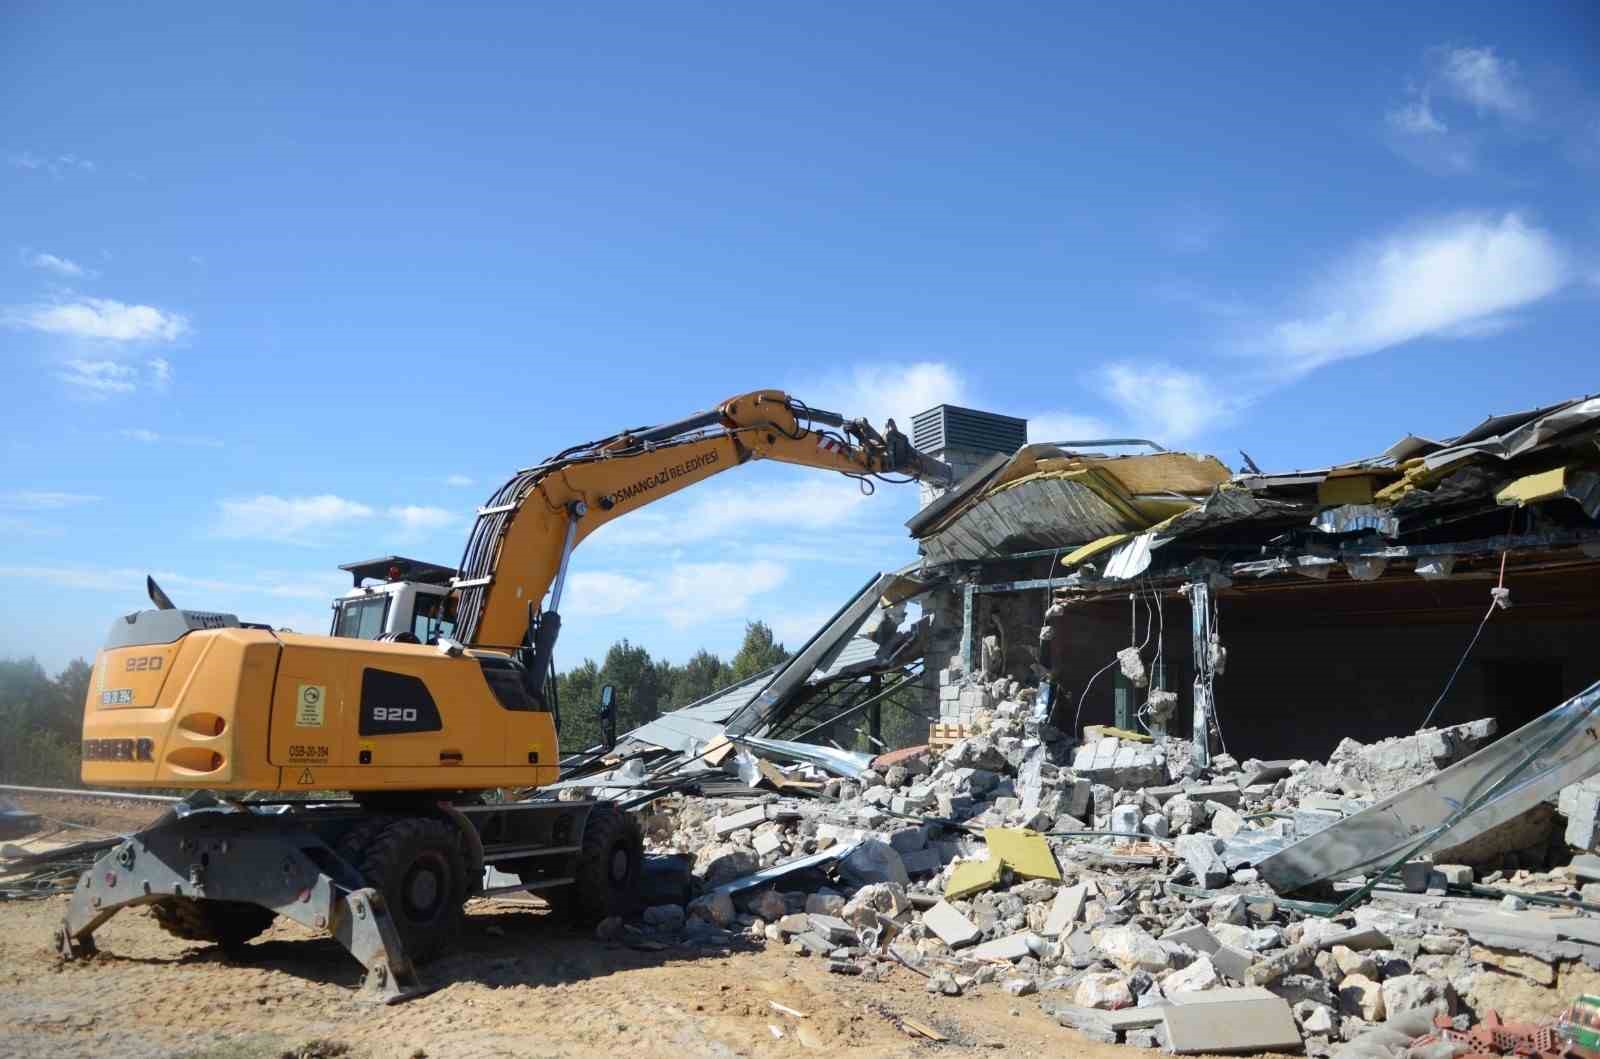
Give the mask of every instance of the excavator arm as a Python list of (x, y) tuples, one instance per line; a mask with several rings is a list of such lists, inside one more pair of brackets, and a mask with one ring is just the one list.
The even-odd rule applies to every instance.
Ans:
[(890, 420), (883, 435), (864, 421), (814, 409), (778, 390), (761, 390), (733, 398), (711, 410), (672, 424), (632, 430), (567, 450), (537, 466), (520, 471), (480, 508), (453, 585), (457, 595), (457, 637), (473, 647), (520, 652), (532, 691), (540, 696), (560, 623), (559, 606), (568, 565), (575, 546), (604, 524), (750, 460), (766, 459), (836, 471), (866, 482), (890, 474), (945, 483), (952, 477), (949, 467), (916, 451)]

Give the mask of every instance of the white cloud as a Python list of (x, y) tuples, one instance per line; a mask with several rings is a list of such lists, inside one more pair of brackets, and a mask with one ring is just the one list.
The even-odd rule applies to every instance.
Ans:
[(768, 560), (756, 560), (748, 562), (718, 562), (680, 563), (670, 567), (660, 585), (661, 591), (656, 603), (670, 625), (684, 627), (708, 619), (746, 616), (754, 598), (778, 587), (787, 579), (788, 571), (784, 565)]
[(52, 176), (59, 177), (69, 172), (93, 172), (97, 167), (93, 161), (68, 153), (52, 155), (41, 155), (31, 151), (23, 151), (9, 156), (10, 164), (15, 168), (27, 170), (48, 172)]
[(773, 530), (800, 531), (833, 530), (853, 521), (875, 498), (864, 495), (856, 481), (826, 472), (809, 471), (809, 476), (785, 475), (778, 481), (748, 482), (741, 486), (701, 486), (693, 495), (664, 499), (656, 510), (638, 511), (601, 528), (592, 539), (612, 548), (672, 545), (757, 534), (769, 539)]
[(627, 612), (649, 599), (652, 587), (649, 581), (612, 571), (575, 571), (569, 576), (563, 600), (563, 609), (569, 617), (607, 617)]
[(1030, 443), (1041, 443), (1102, 438), (1120, 433), (1100, 418), (1066, 412), (1046, 412), (1028, 416), (1028, 436)]
[(224, 442), (218, 439), (195, 436), (177, 436), (164, 434), (144, 428), (127, 428), (119, 431), (118, 435), (127, 440), (145, 444), (167, 443), (208, 448), (220, 448), (224, 446)]
[(1398, 132), (1413, 135), (1443, 134), (1448, 132), (1448, 126), (1435, 115), (1428, 98), (1424, 97), (1408, 102), (1388, 112), (1385, 117), (1390, 127)]
[(1142, 364), (1123, 362), (1109, 365), (1101, 375), (1107, 398), (1120, 408), (1134, 432), (1161, 443), (1178, 442), (1194, 436), (1232, 414), (1238, 400), (1217, 387), (1209, 377), (1164, 363)]
[(462, 474), (457, 473), (448, 475), (445, 479), (445, 485), (453, 487), (469, 487), (475, 484), (475, 480), (472, 477)]
[(168, 570), (148, 571), (134, 568), (60, 564), (0, 566), (0, 578), (37, 581), (64, 588), (128, 593), (143, 597), (145, 593), (145, 577), (150, 575), (172, 596), (188, 595), (190, 599), (174, 598), (178, 604), (227, 611), (238, 610), (238, 605), (229, 598), (241, 595), (281, 599), (330, 601), (349, 587), (345, 575), (268, 572), (259, 573), (254, 581), (231, 578), (201, 577)]
[(77, 277), (94, 276), (96, 273), (69, 259), (45, 252), (36, 252), (25, 257), (26, 264), (30, 267), (68, 277)]
[(1509, 118), (1524, 119), (1532, 115), (1532, 102), (1520, 84), (1516, 64), (1499, 58), (1493, 48), (1458, 47), (1439, 49), (1434, 52), (1434, 65), (1438, 82), (1442, 88), (1481, 111), (1493, 112)]
[(396, 505), (388, 508), (386, 513), (389, 518), (399, 523), (404, 530), (411, 532), (420, 532), (440, 529), (453, 523), (457, 517), (450, 511), (436, 507), (412, 505)]
[(137, 370), (132, 366), (113, 360), (75, 360), (68, 361), (65, 368), (58, 376), (64, 382), (88, 395), (97, 396), (131, 392), (137, 389)]
[(301, 543), (309, 537), (344, 525), (352, 521), (373, 517), (375, 510), (368, 505), (329, 494), (306, 497), (284, 497), (262, 494), (254, 497), (227, 499), (220, 502), (220, 516), (215, 531), (222, 537)]
[(563, 599), (563, 612), (570, 618), (596, 618), (632, 612), (646, 604), (676, 629), (715, 619), (749, 615), (753, 599), (780, 586), (788, 579), (788, 566), (769, 559), (759, 559), (746, 562), (674, 562), (659, 572), (573, 571)]
[(859, 365), (847, 373), (835, 374), (793, 392), (794, 396), (818, 407), (839, 413), (849, 418), (865, 418), (882, 432), (888, 419), (893, 418), (900, 429), (909, 434), (912, 415), (943, 403), (962, 404), (968, 400), (968, 388), (962, 376), (948, 364), (936, 361), (921, 361), (902, 364)]
[(1272, 325), (1261, 344), (1293, 374), (1344, 358), (1364, 355), (1427, 336), (1460, 336), (1548, 296), (1566, 284), (1569, 272), (1566, 255), (1552, 235), (1530, 224), (1515, 211), (1501, 215), (1460, 214), (1399, 232), (1354, 252), (1311, 292), (1306, 311)]
[(35, 491), (23, 490), (0, 494), (0, 507), (12, 510), (58, 510), (98, 502), (103, 498), (93, 495), (53, 491)]
[(143, 386), (157, 390), (164, 389), (172, 374), (170, 364), (162, 358), (156, 358), (140, 366), (110, 359), (85, 360), (81, 359), (69, 360), (58, 374), (59, 379), (79, 392), (80, 396), (97, 399), (133, 392)]
[(14, 307), (6, 312), (4, 319), (7, 323), (47, 333), (116, 342), (175, 341), (189, 330), (189, 322), (185, 316), (146, 305), (129, 304), (111, 299), (80, 296), (73, 300), (29, 306)]

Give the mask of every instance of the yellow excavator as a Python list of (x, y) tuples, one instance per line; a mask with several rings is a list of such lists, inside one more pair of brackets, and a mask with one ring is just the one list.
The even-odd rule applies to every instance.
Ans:
[[(916, 451), (890, 420), (882, 434), (865, 421), (815, 409), (778, 390), (747, 393), (680, 422), (623, 432), (570, 449), (515, 475), (479, 508), (458, 570), (393, 557), (347, 566), (355, 585), (335, 606), (331, 636), (305, 635), (240, 621), (232, 614), (178, 608), (150, 581), (154, 608), (117, 618), (97, 659), (84, 713), (82, 778), (86, 783), (124, 788), (191, 788), (196, 792), (151, 826), (110, 846), (79, 880), (57, 942), (68, 960), (94, 950), (94, 930), (124, 906), (149, 905), (161, 926), (180, 937), (238, 947), (263, 931), (279, 913), (335, 936), (367, 967), (367, 993), (389, 1002), (423, 991), (414, 966), (438, 952), (457, 930), (462, 904), (471, 895), (537, 891), (562, 913), (584, 922), (626, 912), (636, 899), (643, 856), (639, 824), (612, 803), (496, 799), (489, 792), (549, 785), (560, 772), (553, 659), (565, 582), (575, 547), (599, 526), (743, 463), (760, 458), (836, 471), (861, 480), (949, 482), (950, 468)], [(484, 889), (487, 865), (521, 881)], [(311, 792), (348, 791), (348, 797), (319, 801)]]

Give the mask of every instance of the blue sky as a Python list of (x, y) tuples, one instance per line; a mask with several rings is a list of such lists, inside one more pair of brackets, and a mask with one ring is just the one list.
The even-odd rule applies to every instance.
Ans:
[[(572, 4), (217, 7), (12, 3), (0, 15), (0, 357), (7, 383), (0, 496), (1, 654), (36, 654), (50, 667), (95, 650), (114, 616), (143, 605), (142, 574), (152, 570), (180, 603), (318, 631), (343, 580), (335, 564), (391, 551), (456, 562), (473, 508), (515, 468), (620, 427), (669, 420), (753, 387), (783, 386), (813, 404), (881, 419), (949, 400), (1031, 417), (1034, 440), (1114, 429), (1282, 469), (1372, 454), (1407, 432), (1444, 435), (1496, 413), (1594, 390), (1600, 299), (1600, 13), (1590, 4), (1249, 5), (885, 4)], [(676, 660), (700, 646), (731, 652), (747, 617), (763, 617), (796, 642), (873, 571), (910, 560), (911, 487), (861, 498), (849, 480), (760, 465), (741, 468), (603, 530), (578, 553), (558, 660), (568, 666), (624, 635)]]

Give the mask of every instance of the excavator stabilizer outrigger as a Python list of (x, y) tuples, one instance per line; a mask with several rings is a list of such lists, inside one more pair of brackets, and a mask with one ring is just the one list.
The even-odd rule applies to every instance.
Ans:
[(219, 801), (206, 807), (190, 800), (104, 854), (80, 877), (58, 936), (61, 955), (68, 960), (95, 953), (94, 932), (121, 909), (161, 903), (175, 919), (189, 913), (188, 937), (234, 946), (271, 922), (264, 909), (331, 935), (367, 969), (363, 994), (374, 1001), (392, 1003), (425, 993), (382, 895), (360, 878), (317, 833), (293, 813), (264, 814)]

